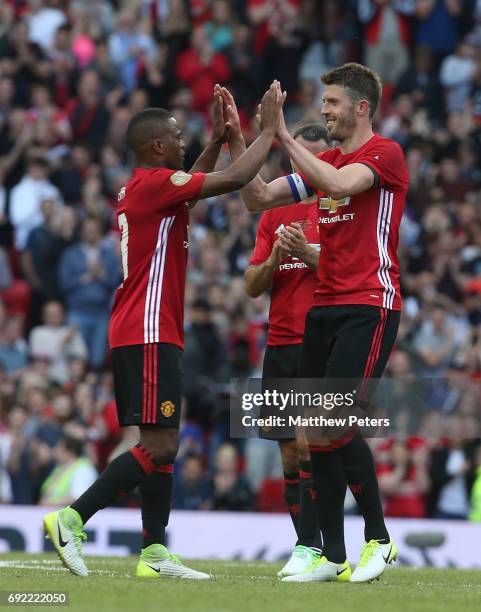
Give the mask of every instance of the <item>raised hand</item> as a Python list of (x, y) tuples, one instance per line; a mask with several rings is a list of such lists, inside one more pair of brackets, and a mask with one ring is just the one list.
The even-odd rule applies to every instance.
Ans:
[(286, 97), (286, 92), (282, 92), (281, 90), (279, 81), (274, 80), (269, 89), (263, 96), (260, 106), (260, 124), (262, 130), (272, 131), (276, 132), (279, 125), (281, 110)]
[(223, 87), (221, 89), (221, 93), (223, 101), (225, 123), (227, 130), (227, 140), (229, 141), (236, 137), (241, 136), (241, 132), (240, 121), (236, 105), (234, 98), (227, 88)]
[(213, 121), (213, 126), (212, 139), (219, 142), (225, 142), (227, 137), (228, 127), (226, 124), (226, 119), (224, 109), (224, 105), (222, 93), (222, 89), (219, 84), (216, 84), (214, 88)]
[(280, 112), (279, 118), (279, 122), (277, 130), (277, 135), (280, 140), (285, 136), (290, 136), (290, 134), (286, 124), (284, 114), (282, 110)]

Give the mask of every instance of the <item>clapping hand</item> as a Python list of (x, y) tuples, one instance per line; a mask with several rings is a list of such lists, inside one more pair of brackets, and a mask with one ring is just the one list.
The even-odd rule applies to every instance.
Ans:
[(306, 252), (309, 246), (301, 226), (299, 223), (294, 223), (290, 226), (285, 227), (280, 235), (279, 240), (283, 249), (293, 256), (302, 259)]

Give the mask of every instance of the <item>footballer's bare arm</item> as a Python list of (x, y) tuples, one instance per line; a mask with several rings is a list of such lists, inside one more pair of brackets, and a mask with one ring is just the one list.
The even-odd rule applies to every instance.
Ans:
[(376, 177), (372, 169), (361, 163), (354, 163), (337, 170), (334, 166), (319, 159), (294, 140), (287, 129), (282, 112), (278, 133), (278, 137), (288, 154), (295, 164), (302, 172), (309, 183), (318, 190), (328, 194), (334, 198), (339, 199), (369, 190), (375, 183)]
[(273, 246), (271, 254), (265, 261), (258, 265), (249, 265), (244, 274), (247, 295), (252, 298), (256, 298), (266, 291), (272, 284), (274, 275), (280, 264), (290, 254), (283, 249), (280, 240), (276, 240)]

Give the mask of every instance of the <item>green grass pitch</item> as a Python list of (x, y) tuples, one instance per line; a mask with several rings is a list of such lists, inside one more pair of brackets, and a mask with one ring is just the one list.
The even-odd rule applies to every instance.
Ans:
[[(34, 555), (10, 553), (0, 556), (0, 590), (27, 591), (69, 591), (70, 604), (56, 609), (81, 611), (200, 612), (298, 612), (302, 611), (345, 612), (481, 612), (481, 570), (389, 568), (377, 583), (359, 585), (339, 583), (291, 584), (281, 582), (275, 577), (281, 563), (250, 562), (192, 561), (192, 567), (211, 573), (216, 577), (209, 582), (159, 579), (140, 579), (133, 576), (136, 563), (136, 557), (116, 558), (93, 557), (86, 560), (91, 574), (85, 579), (68, 574), (54, 554)], [(17, 606), (9, 608), (31, 610), (36, 606), (24, 607)]]

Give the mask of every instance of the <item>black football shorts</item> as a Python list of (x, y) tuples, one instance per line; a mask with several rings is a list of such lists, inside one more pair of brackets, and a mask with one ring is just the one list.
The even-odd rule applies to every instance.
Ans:
[(178, 428), (180, 421), (183, 371), (182, 364), (182, 352), (177, 346), (167, 343), (153, 343), (142, 345), (135, 345), (113, 348), (112, 353), (112, 361), (116, 402), (119, 422), (121, 426), (140, 425), (155, 425), (161, 427), (171, 427)]
[(382, 376), (395, 341), (400, 321), (400, 312), (369, 305), (339, 305), (312, 307), (307, 316), (298, 374), (299, 378), (350, 379), (377, 379)]
[[(367, 409), (375, 391), (377, 382), (382, 375), (395, 342), (400, 320), (400, 312), (369, 305), (338, 305), (314, 307), (307, 314), (303, 346), (299, 366), (299, 378), (315, 379), (319, 380), (321, 390), (324, 384), (327, 390), (345, 392), (342, 379), (350, 385), (352, 380), (357, 382), (359, 406)], [(348, 442), (355, 434), (358, 428), (354, 426), (341, 434), (329, 445), (330, 449), (339, 447)], [(308, 437), (311, 453), (324, 449), (313, 442), (313, 437)], [(336, 387), (335, 379), (339, 379), (339, 388)]]
[[(302, 349), (302, 344), (294, 344), (296, 345), (267, 346), (264, 357), (262, 376), (262, 390), (273, 390), (274, 385), (273, 380), (278, 379), (295, 379), (298, 375), (299, 362)], [(292, 438), (279, 437), (275, 427), (264, 427), (259, 430), (260, 437), (264, 439), (277, 440), (287, 440)], [(269, 416), (280, 416), (278, 408), (267, 406), (262, 406), (260, 412), (260, 417), (265, 418)]]

